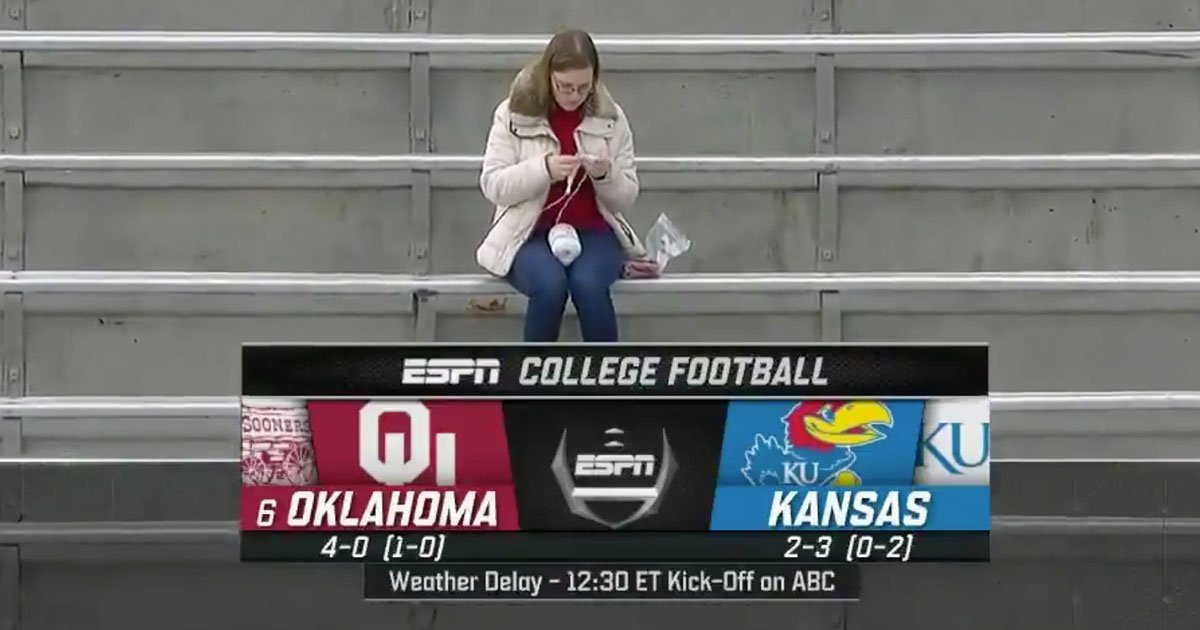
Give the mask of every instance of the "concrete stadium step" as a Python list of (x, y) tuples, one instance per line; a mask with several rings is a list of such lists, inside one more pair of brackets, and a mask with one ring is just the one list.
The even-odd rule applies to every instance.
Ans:
[[(1183, 270), (1200, 268), (1200, 231), (1193, 154), (1029, 156), (967, 156), (642, 156), (642, 198), (629, 219), (641, 234), (664, 212), (695, 242), (693, 250), (672, 264), (671, 273), (845, 271)], [(35, 269), (224, 271), (366, 273), (370, 272), (457, 273), (477, 271), (473, 245), (489, 224), (492, 209), (477, 191), (478, 154), (446, 155), (111, 154), (12, 156), (3, 161), (26, 171), (19, 184), (21, 204), (8, 212), (21, 215), (8, 253)], [(423, 188), (408, 159), (430, 162), (429, 189)], [(825, 162), (837, 166), (837, 175), (815, 176)], [(914, 172), (898, 172), (898, 164), (911, 164)], [(736, 160), (757, 160), (741, 169)]]
[[(721, 289), (705, 295), (621, 291), (618, 300), (624, 339), (631, 341), (737, 341), (990, 342), (994, 390), (1002, 391), (1188, 390), (1195, 388), (1194, 367), (1200, 354), (1200, 297), (1182, 292), (1035, 292), (927, 291), (836, 294), (741, 292), (735, 302)], [(420, 301), (417, 312), (408, 292), (369, 296), (327, 295), (149, 295), (26, 295), (21, 302), (9, 301), (6, 349), (20, 355), (26, 394), (58, 396), (207, 396), (237, 393), (236, 356), (242, 342), (393, 342), (416, 339), (482, 341), (518, 338), (525, 301), (509, 292), (493, 293), (486, 287), (481, 295), (449, 295)], [(563, 338), (577, 339), (574, 320), (568, 317)]]
[[(1192, 376), (1200, 309), (1193, 287), (1200, 278), (1195, 272), (951, 274), (755, 274), (669, 275), (662, 280), (622, 282), (620, 308), (627, 341), (818, 341), (990, 342), (993, 349), (994, 387), (1000, 391), (1190, 390), (1195, 384)], [(238, 386), (231, 366), (241, 342), (387, 342), (417, 338), (467, 341), (517, 339), (523, 302), (501, 283), (478, 276), (199, 275), (184, 273), (83, 273), (19, 272), (0, 279), (10, 291), (23, 291), (22, 301), (9, 300), (11, 349), (22, 356), (28, 395), (232, 395)], [(123, 370), (106, 369), (112, 357), (122, 357)], [(678, 319), (685, 316), (698, 326), (678, 327)], [(413, 302), (412, 291), (430, 293)], [(740, 294), (735, 302), (727, 298), (733, 288)]]
[[(1114, 59), (1101, 53), (1014, 54), (839, 55), (827, 86), (817, 81), (812, 55), (615, 55), (606, 64), (605, 81), (630, 118), (641, 154), (806, 154), (830, 151), (888, 154), (1185, 151), (1200, 148), (1200, 127), (1191, 117), (1196, 81), (1190, 62), (1171, 54)], [(477, 152), (482, 147), (495, 105), (505, 97), (515, 72), (531, 55), (434, 54), (430, 67), (414, 72), (406, 55), (382, 53), (130, 53), (28, 52), (22, 69), (23, 111), (8, 113), (8, 123), (25, 128), (20, 138), (25, 151), (168, 151), (403, 152), (411, 149), (450, 153)]]
[[(787, 154), (829, 152), (912, 154), (920, 153), (1183, 150), (1200, 146), (1200, 131), (1188, 115), (1194, 78), (1184, 55), (1163, 54), (1113, 59), (1095, 45), (1096, 52), (1033, 56), (1017, 53), (990, 55), (930, 54), (842, 56), (824, 72), (815, 71), (812, 55), (614, 55), (606, 81), (632, 118), (642, 153)], [(479, 150), (496, 103), (505, 97), (514, 72), (531, 54), (439, 53), (418, 65), (396, 53), (336, 53), (332, 61), (294, 50), (258, 53), (29, 52), (21, 69), (24, 109), (10, 113), (11, 123), (28, 128), (19, 137), (25, 151), (171, 150), (388, 152), (407, 149), (459, 153)], [(162, 94), (172, 94), (177, 106), (160, 108)]]
[(902, 7), (881, 6), (868, 0), (838, 0), (834, 2), (797, 4), (786, 0), (754, 0), (736, 4), (708, 3), (700, 11), (688, 0), (676, 0), (648, 5), (630, 0), (614, 0), (602, 6), (581, 1), (517, 0), (501, 5), (471, 0), (433, 0), (401, 6), (385, 0), (350, 0), (333, 7), (319, 0), (263, 0), (219, 5), (219, 9), (183, 0), (122, 0), (108, 3), (104, 9), (79, 0), (39, 0), (11, 19), (31, 29), (313, 30), (333, 30), (386, 32), (405, 28), (450, 33), (523, 33), (548, 31), (568, 25), (614, 33), (745, 33), (812, 32), (831, 29), (846, 33), (947, 31), (1152, 30), (1196, 28), (1200, 23), (1189, 2), (1178, 0), (1148, 0), (1132, 5), (1114, 0), (1084, 5), (1068, 0), (1013, 0), (1000, 6), (986, 0), (908, 2)]

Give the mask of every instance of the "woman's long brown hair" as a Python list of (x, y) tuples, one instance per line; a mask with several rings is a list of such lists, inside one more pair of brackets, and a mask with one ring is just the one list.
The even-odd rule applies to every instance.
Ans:
[[(591, 36), (583, 30), (571, 29), (558, 32), (546, 46), (539, 61), (533, 67), (533, 79), (536, 92), (536, 106), (540, 113), (548, 115), (554, 102), (551, 92), (551, 75), (555, 72), (592, 68), (593, 88), (599, 80), (600, 68), (599, 56)], [(584, 107), (589, 106), (594, 90), (585, 102)]]

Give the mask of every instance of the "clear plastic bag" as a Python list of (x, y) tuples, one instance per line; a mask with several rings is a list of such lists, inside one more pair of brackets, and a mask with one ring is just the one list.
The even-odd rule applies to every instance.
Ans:
[(670, 260), (679, 257), (691, 249), (692, 242), (664, 213), (659, 215), (655, 222), (648, 231), (645, 240), (645, 246), (650, 260), (657, 264), (659, 273), (663, 272)]

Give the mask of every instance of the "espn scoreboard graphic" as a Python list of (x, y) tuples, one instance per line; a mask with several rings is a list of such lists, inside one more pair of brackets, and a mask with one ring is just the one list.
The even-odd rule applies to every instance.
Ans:
[(241, 556), (244, 561), (363, 563), (366, 598), (412, 600), (856, 600), (859, 562), (976, 562), (989, 560), (990, 504), (990, 438), (987, 345), (866, 345), (404, 344), (400, 345), (245, 345), (242, 354)]

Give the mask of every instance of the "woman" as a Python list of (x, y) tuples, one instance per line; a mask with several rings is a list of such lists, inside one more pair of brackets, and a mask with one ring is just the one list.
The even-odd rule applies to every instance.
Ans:
[[(591, 37), (584, 31), (570, 30), (554, 35), (538, 61), (523, 69), (512, 83), (508, 97), (496, 108), (486, 146), (480, 183), (484, 196), (496, 206), (493, 222), (476, 253), (478, 263), (489, 272), (506, 280), (529, 299), (524, 328), (525, 342), (557, 341), (568, 295), (575, 306), (584, 342), (612, 342), (618, 340), (618, 324), (609, 288), (622, 274), (627, 259), (645, 258), (644, 248), (623, 216), (633, 205), (639, 193), (632, 134), (624, 113), (601, 83), (599, 58)], [(572, 230), (578, 237), (578, 257), (552, 252), (550, 230), (556, 226), (555, 240)]]

